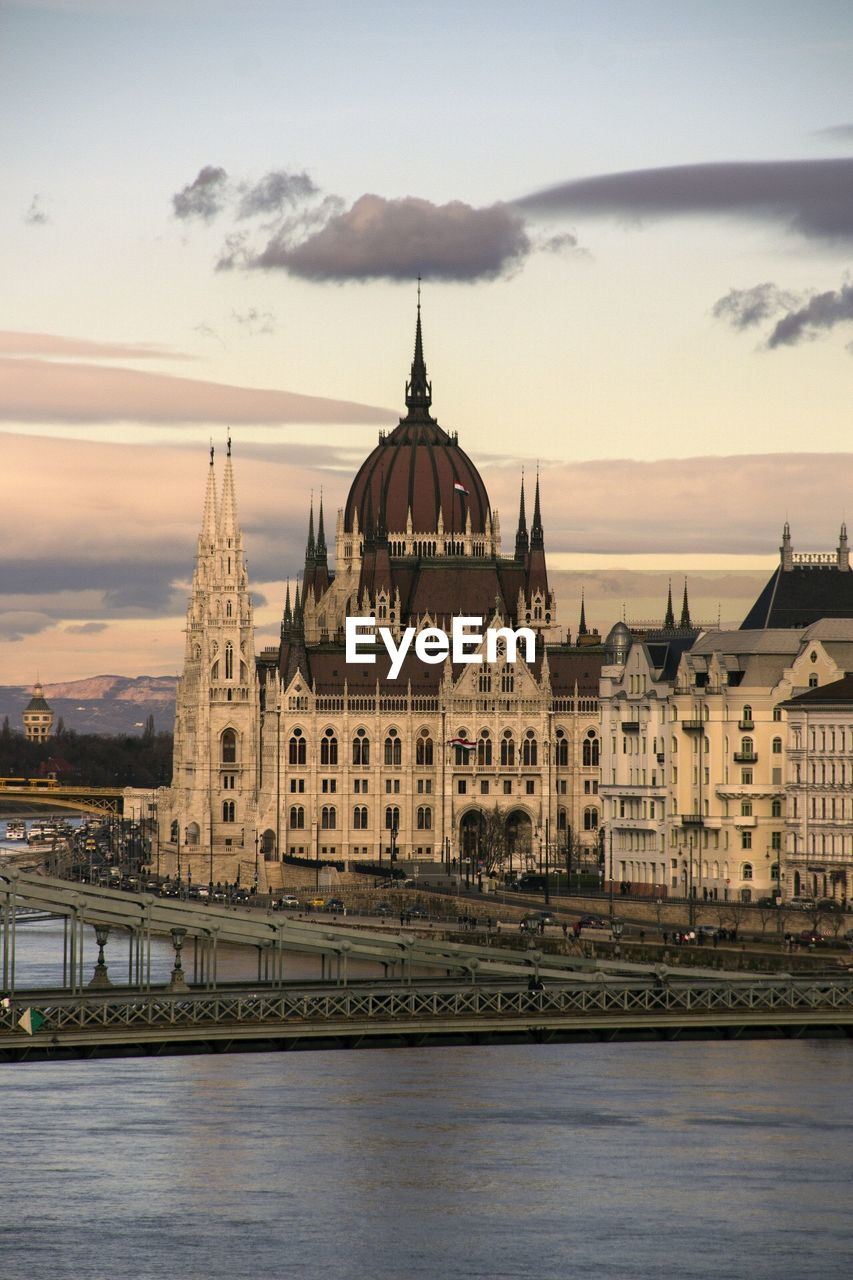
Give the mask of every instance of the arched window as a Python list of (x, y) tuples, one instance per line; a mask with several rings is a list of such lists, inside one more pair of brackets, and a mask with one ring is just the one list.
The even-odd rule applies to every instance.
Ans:
[(400, 738), (396, 729), (391, 727), (388, 731), (384, 744), (384, 763), (389, 766), (396, 767), (400, 767), (402, 751)]
[[(454, 763), (456, 767), (461, 767), (473, 763), (473, 753), (466, 748), (457, 744), (454, 748)], [(456, 737), (467, 742), (468, 740), (468, 731), (466, 727), (461, 727), (457, 730)]]
[(367, 767), (370, 762), (370, 744), (369, 739), (366, 734), (366, 730), (363, 727), (358, 729), (352, 743), (352, 762), (354, 766)]
[(742, 723), (745, 725), (751, 725), (753, 721), (753, 714), (751, 705), (745, 704), (742, 708)]
[(292, 829), (305, 829), (305, 812), (303, 806), (291, 806), (289, 816), (289, 827)]
[(222, 805), (222, 821), (225, 823), (233, 823), (235, 820), (235, 801), (225, 801)]
[(582, 763), (584, 767), (595, 767), (599, 765), (600, 751), (600, 745), (595, 730), (589, 729), (583, 742), (582, 753)]
[(321, 813), (321, 829), (326, 830), (332, 830), (336, 829), (336, 808), (333, 806), (323, 806)]
[(487, 767), (492, 765), (492, 744), (489, 731), (483, 728), (480, 733), (477, 746), (477, 765), (480, 767)]
[(364, 806), (355, 806), (353, 813), (353, 826), (355, 830), (366, 830), (368, 827), (368, 809)]
[(385, 810), (385, 829), (391, 831), (399, 829), (399, 808), (395, 806), (388, 806)]
[(558, 831), (565, 833), (568, 829), (567, 812), (563, 807), (558, 810), (558, 823), (557, 821)]
[(179, 825), (178, 820), (172, 820), (170, 827), (170, 842), (177, 843), (179, 836)]
[(422, 729), (416, 742), (416, 766), (427, 766), (433, 765), (433, 742), (427, 729)]
[(417, 808), (416, 823), (418, 830), (432, 830), (432, 809), (426, 806)]
[(230, 641), (225, 644), (225, 678), (229, 680), (233, 679), (233, 646)]
[(481, 693), (490, 693), (492, 689), (491, 667), (483, 665), (478, 676), (478, 691)]
[(772, 741), (772, 754), (782, 754), (782, 741), (781, 737), (774, 737)]
[(569, 744), (563, 729), (558, 729), (556, 733), (556, 757), (555, 762), (558, 767), (567, 767), (569, 762), (568, 750)]
[(538, 761), (538, 747), (533, 730), (527, 730), (522, 743), (522, 764), (529, 767), (536, 766)]
[(752, 880), (753, 876), (753, 864), (746, 862), (741, 866), (741, 879), (746, 880)]
[(778, 818), (782, 816), (782, 802), (778, 799), (773, 799), (771, 806), (771, 817)]
[(743, 849), (752, 849), (752, 831), (747, 829), (741, 832), (741, 845)]
[(599, 822), (599, 812), (597, 808), (593, 807), (584, 808), (583, 819), (584, 830), (589, 831), (597, 831)]
[(515, 744), (510, 730), (506, 730), (502, 736), (501, 743), (500, 762), (502, 766), (510, 767), (514, 767), (515, 763)]
[(236, 732), (232, 729), (225, 729), (221, 736), (221, 759), (222, 763), (236, 763), (237, 755), (237, 737)]
[(321, 765), (337, 766), (338, 760), (338, 743), (333, 729), (330, 727), (325, 730), (320, 742), (320, 761)]
[(232, 603), (230, 599), (226, 602), (226, 617), (231, 619), (232, 615)]
[(305, 766), (307, 749), (304, 734), (300, 728), (295, 728), (289, 740), (289, 764)]
[(741, 754), (745, 756), (751, 756), (753, 753), (753, 739), (750, 737), (743, 737), (741, 740)]

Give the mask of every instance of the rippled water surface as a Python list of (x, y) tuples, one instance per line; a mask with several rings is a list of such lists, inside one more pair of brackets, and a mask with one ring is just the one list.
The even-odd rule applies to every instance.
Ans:
[[(850, 1097), (853, 1045), (837, 1041), (746, 1041), (247, 1054), (1, 1066), (0, 1185), (0, 1280), (258, 1280), (282, 1276), (344, 1280), (492, 1277), (695, 1280), (829, 1280), (853, 1276), (853, 1108)], [(44, 980), (61, 951), (61, 929), (46, 923), (21, 932), (21, 981)], [(165, 976), (172, 951), (163, 941), (154, 966)], [(226, 966), (237, 973), (254, 962), (238, 951)], [(121, 946), (109, 947), (120, 970)]]

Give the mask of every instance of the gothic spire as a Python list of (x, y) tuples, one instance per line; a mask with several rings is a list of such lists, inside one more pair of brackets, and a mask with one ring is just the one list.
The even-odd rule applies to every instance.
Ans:
[(679, 627), (682, 630), (689, 630), (692, 626), (689, 609), (686, 576), (684, 582), (684, 586), (682, 606)]
[(578, 637), (589, 635), (585, 616), (585, 598), (583, 590), (582, 593), (582, 598), (580, 618), (578, 632)]
[(236, 500), (231, 450), (231, 438), (229, 433), (227, 440), (226, 460), (223, 483), (222, 498), (218, 521), (220, 538), (230, 540), (236, 548), (240, 536), (237, 520)]
[(214, 468), (214, 448), (211, 443), (210, 452), (210, 462), (208, 470), (201, 528), (199, 540), (200, 550), (210, 551), (215, 542), (218, 519), (218, 508)]
[(306, 548), (306, 565), (315, 559), (316, 549), (314, 527), (313, 491), (312, 491), (310, 500), (309, 515), (309, 527)]
[(324, 524), (323, 499), (321, 489), (320, 499), (316, 548), (316, 556), (318, 560), (325, 560), (327, 556), (327, 551), (325, 539)]
[(664, 630), (675, 630), (675, 620), (672, 599), (671, 578), (669, 582), (667, 606), (663, 627)]
[(418, 276), (418, 294), (415, 345), (410, 379), (406, 385), (405, 401), (411, 417), (411, 410), (421, 410), (428, 411), (431, 404), (431, 384), (428, 380), (423, 351), (421, 320), (420, 286), (421, 281)]
[(541, 520), (540, 499), (539, 474), (537, 468), (534, 507), (534, 511), (530, 535), (530, 546), (531, 550), (544, 550), (544, 533)]
[(518, 527), (516, 535), (515, 556), (516, 560), (523, 560), (527, 553), (529, 548), (525, 508), (524, 479), (522, 471)]

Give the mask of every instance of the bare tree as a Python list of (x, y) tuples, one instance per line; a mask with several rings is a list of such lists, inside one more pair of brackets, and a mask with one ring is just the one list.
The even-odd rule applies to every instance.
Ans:
[(505, 816), (496, 803), (491, 811), (480, 811), (481, 820), (478, 841), (479, 861), (485, 874), (491, 875), (502, 870), (508, 851)]

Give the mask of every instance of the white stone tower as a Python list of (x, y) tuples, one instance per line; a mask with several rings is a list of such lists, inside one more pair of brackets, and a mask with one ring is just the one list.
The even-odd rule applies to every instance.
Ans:
[(180, 867), (183, 879), (191, 866), (193, 881), (208, 881), (212, 858), (213, 878), (235, 880), (241, 863), (241, 881), (247, 884), (247, 870), (255, 865), (258, 702), (251, 599), (241, 531), (238, 523), (229, 437), (221, 501), (217, 500), (212, 447), (198, 548), (187, 615), (184, 669), (177, 692), (172, 786), (161, 822), (162, 849), (175, 854), (175, 871)]

